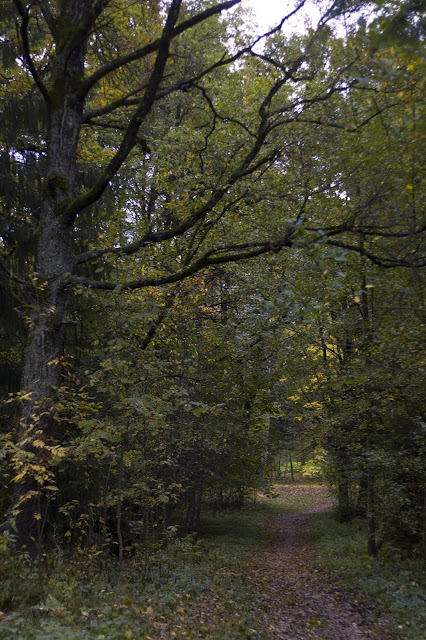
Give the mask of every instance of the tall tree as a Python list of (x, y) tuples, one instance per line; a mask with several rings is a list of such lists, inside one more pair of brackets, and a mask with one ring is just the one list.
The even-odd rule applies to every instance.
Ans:
[[(5, 36), (2, 42), (6, 71), (1, 78), (5, 122), (16, 116), (19, 125), (12, 136), (10, 125), (2, 134), (2, 154), (9, 194), (4, 195), (2, 221), (3, 268), (25, 312), (26, 341), (22, 354), (21, 409), (16, 464), (14, 517), (20, 545), (32, 546), (44, 487), (52, 478), (41, 470), (40, 455), (52, 433), (52, 414), (63, 362), (65, 328), (70, 321), (66, 312), (71, 290), (80, 287), (122, 292), (178, 282), (209, 266), (252, 258), (301, 244), (328, 243), (363, 252), (379, 264), (405, 264), (418, 258), (400, 255), (390, 258), (375, 238), (375, 226), (351, 206), (340, 209), (337, 220), (326, 221), (311, 204), (324, 193), (337, 195), (346, 177), (335, 165), (320, 180), (314, 148), (321, 145), (324, 130), (357, 131), (393, 105), (388, 92), (359, 108), (348, 127), (346, 115), (351, 90), (369, 90), (348, 73), (360, 52), (348, 49), (343, 58), (335, 54), (328, 22), (340, 16), (341, 3), (331, 2), (315, 30), (286, 44), (278, 33), (286, 18), (269, 34), (277, 39), (261, 53), (256, 46), (261, 38), (250, 39), (241, 32), (231, 45), (217, 17), (240, 1), (185, 3), (181, 0), (143, 5), (112, 0), (4, 1)], [(12, 249), (22, 230), (30, 247), (22, 264)], [(361, 233), (372, 240), (362, 246), (350, 240)], [(206, 44), (210, 44), (203, 56), (192, 55)], [(232, 86), (231, 101), (223, 94)], [(395, 233), (408, 234), (402, 224)], [(418, 234), (418, 226), (408, 232)]]

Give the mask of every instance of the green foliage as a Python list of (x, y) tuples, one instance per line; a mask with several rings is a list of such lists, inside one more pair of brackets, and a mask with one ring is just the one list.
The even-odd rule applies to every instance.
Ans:
[[(250, 493), (271, 480), (284, 454), (294, 473), (314, 472), (314, 453), (322, 451), (321, 472), (337, 488), (342, 519), (362, 513), (371, 523), (370, 539), (420, 554), (424, 501), (424, 423), (421, 417), (422, 282), (415, 268), (423, 264), (420, 212), (424, 207), (423, 170), (421, 23), (418, 3), (379, 2), (373, 24), (351, 24), (345, 4), (346, 37), (338, 36), (324, 18), (317, 29), (289, 37), (277, 29), (259, 49), (239, 13), (220, 20), (211, 2), (183, 3), (178, 27), (159, 41), (163, 19), (174, 4), (115, 2), (81, 20), (72, 1), (59, 4), (34, 2), (28, 10), (20, 3), (7, 3), (0, 88), (5, 126), (0, 133), (0, 236), (1, 344), (0, 401), (4, 400), (0, 425), (2, 505), (7, 520), (32, 539), (82, 553), (107, 554), (117, 550), (121, 561), (128, 547), (139, 551), (164, 541), (168, 524), (177, 522), (187, 534), (198, 529), (203, 510), (239, 508)], [(263, 263), (245, 260), (264, 254)], [(187, 30), (185, 19), (197, 15)]]

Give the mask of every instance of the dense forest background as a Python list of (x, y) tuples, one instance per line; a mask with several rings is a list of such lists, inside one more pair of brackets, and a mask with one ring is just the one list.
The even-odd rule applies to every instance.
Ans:
[(360, 516), (368, 521), (368, 550), (371, 555), (401, 551), (412, 556), (426, 555), (426, 428), (422, 397), (424, 375), (422, 278), (424, 123), (422, 104), (425, 24), (420, 2), (324, 2), (320, 22), (293, 36), (285, 30), (286, 18), (267, 34), (256, 35), (238, 1), (214, 2), (99, 0), (1, 0), (0, 145), (0, 368), (1, 545), (6, 551), (16, 545), (34, 557), (49, 545), (74, 550), (88, 548), (119, 555), (166, 539), (168, 526), (196, 532), (201, 511), (236, 508), (295, 461), (336, 488), (340, 520)]

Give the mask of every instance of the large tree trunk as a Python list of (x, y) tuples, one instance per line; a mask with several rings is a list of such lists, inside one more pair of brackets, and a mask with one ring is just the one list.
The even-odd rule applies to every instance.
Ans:
[[(23, 402), (18, 437), (20, 448), (19, 461), (24, 465), (17, 470), (21, 472), (26, 469), (23, 479), (15, 485), (15, 506), (18, 502), (16, 519), (17, 541), (20, 547), (26, 547), (33, 555), (38, 535), (38, 522), (42, 516), (39, 512), (41, 505), (44, 510), (43, 487), (49, 477), (37, 457), (41, 447), (34, 446), (34, 441), (45, 442), (49, 441), (52, 423), (52, 414), (55, 391), (59, 383), (61, 357), (63, 352), (63, 331), (65, 316), (66, 292), (62, 290), (55, 277), (47, 272), (45, 259), (46, 253), (45, 241), (40, 240), (38, 248), (37, 272), (42, 282), (46, 282), (45, 291), (40, 291), (40, 300), (36, 302), (29, 318), (27, 344), (24, 354), (22, 390), (29, 397)], [(46, 225), (43, 235), (52, 244), (57, 244), (57, 274), (65, 273), (64, 263), (70, 264), (70, 251), (64, 252), (63, 240), (55, 224)], [(53, 265), (49, 257), (49, 266)], [(57, 242), (52, 241), (56, 236)]]
[[(39, 462), (40, 445), (33, 444), (48, 441), (52, 432), (52, 409), (60, 377), (67, 295), (63, 282), (64, 275), (73, 271), (72, 236), (73, 220), (63, 220), (64, 204), (72, 198), (77, 170), (76, 152), (81, 126), (83, 100), (78, 91), (84, 69), (84, 39), (72, 39), (72, 28), (77, 32), (84, 2), (80, 0), (73, 6), (73, 15), (64, 11), (57, 23), (56, 54), (51, 73), (51, 81), (44, 89), (48, 115), (47, 144), (47, 158), (40, 201), (33, 294), (28, 322), (27, 342), (23, 358), (22, 390), (26, 398), (23, 402), (18, 437), (20, 448), (17, 465), (21, 480), (15, 484), (15, 522), (18, 546), (26, 548), (33, 556), (40, 530), (37, 524), (40, 519), (40, 506), (46, 503), (43, 498), (43, 486), (47, 481), (47, 476)], [(68, 25), (68, 38), (61, 38), (61, 28), (65, 28), (66, 20)]]

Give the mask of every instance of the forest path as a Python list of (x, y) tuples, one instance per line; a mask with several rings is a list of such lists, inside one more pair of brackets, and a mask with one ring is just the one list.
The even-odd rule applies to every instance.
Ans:
[(390, 640), (392, 636), (385, 629), (386, 620), (373, 607), (358, 599), (356, 595), (345, 591), (334, 583), (333, 578), (314, 567), (314, 547), (312, 525), (313, 514), (332, 508), (332, 503), (326, 489), (318, 486), (292, 488), (288, 485), (279, 487), (280, 499), (284, 504), (294, 491), (304, 494), (305, 499), (314, 498), (314, 506), (276, 516), (266, 524), (270, 540), (254, 558), (253, 577), (263, 593), (261, 607), (265, 612), (262, 616), (267, 640)]

